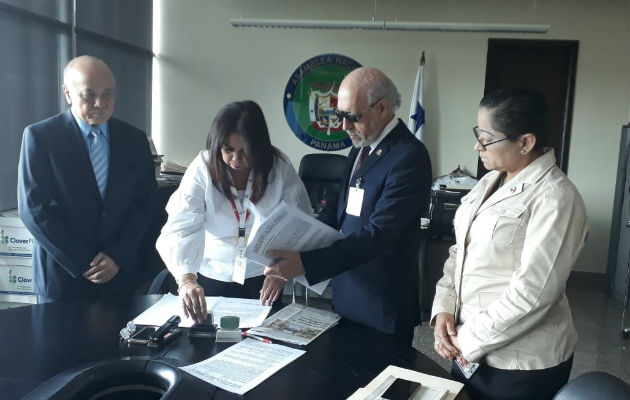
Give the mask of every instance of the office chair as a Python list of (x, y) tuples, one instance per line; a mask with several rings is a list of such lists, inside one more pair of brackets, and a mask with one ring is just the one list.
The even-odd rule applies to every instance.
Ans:
[[(313, 212), (318, 215), (327, 203), (332, 202), (336, 202), (339, 193), (340, 183), (343, 176), (347, 161), (347, 157), (343, 155), (326, 153), (315, 153), (305, 155), (300, 162), (298, 173), (304, 184), (307, 191)], [(293, 282), (292, 293), (293, 300), (295, 303), (296, 289), (296, 282)], [(304, 287), (305, 302), (308, 307), (308, 289)]]
[(630, 386), (620, 379), (612, 375), (605, 372), (587, 372), (568, 382), (555, 396), (553, 400), (626, 400), (630, 399)]
[(148, 294), (162, 294), (171, 293), (177, 295), (177, 284), (174, 278), (168, 269), (164, 268), (157, 274), (152, 283), (147, 293)]
[(346, 166), (347, 157), (339, 154), (322, 153), (306, 154), (300, 162), (298, 173), (306, 188), (314, 213), (318, 214), (327, 202), (336, 202), (339, 191), (340, 181), (343, 177), (344, 170)]

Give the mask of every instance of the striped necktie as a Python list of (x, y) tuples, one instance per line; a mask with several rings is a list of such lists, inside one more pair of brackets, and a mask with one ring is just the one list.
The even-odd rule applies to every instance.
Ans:
[(101, 196), (104, 200), (107, 185), (108, 175), (108, 164), (109, 152), (107, 140), (99, 128), (94, 126), (88, 135), (89, 150), (89, 154), (95, 176)]
[(362, 147), (359, 153), (357, 162), (355, 166), (354, 173), (353, 171), (352, 177), (354, 177), (362, 165), (369, 155), (371, 148), (369, 145), (367, 146)]

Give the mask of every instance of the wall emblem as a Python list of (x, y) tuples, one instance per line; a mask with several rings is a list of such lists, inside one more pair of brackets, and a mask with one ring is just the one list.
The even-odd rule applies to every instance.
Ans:
[(314, 57), (301, 64), (292, 74), (286, 86), (283, 102), (285, 118), (296, 137), (309, 146), (318, 150), (331, 151), (341, 150), (353, 145), (347, 134), (342, 128), (342, 121), (337, 118), (334, 112), (337, 106), (337, 94), (340, 83), (349, 72), (361, 66), (357, 61), (345, 56), (331, 53)]

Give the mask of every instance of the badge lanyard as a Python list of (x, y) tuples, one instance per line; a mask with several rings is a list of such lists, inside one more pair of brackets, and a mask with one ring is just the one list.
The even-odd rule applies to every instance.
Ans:
[[(254, 200), (252, 197), (253, 185), (253, 171), (250, 171), (244, 197), (242, 203), (235, 201), (235, 198), (231, 198), (230, 201), (239, 226), (235, 237), (237, 245), (237, 253), (234, 262), (232, 274), (232, 280), (237, 283), (244, 284), (247, 267), (247, 261), (243, 255), (247, 240), (246, 239), (246, 222), (250, 214), (248, 209), (250, 204), (250, 197), (253, 204)], [(232, 192), (237, 198), (238, 194), (234, 185), (232, 188)]]
[[(253, 185), (253, 171), (251, 171), (249, 175), (244, 197), (242, 203), (238, 201), (235, 201), (235, 198), (230, 198), (230, 200), (234, 214), (239, 226), (237, 231), (234, 236), (237, 244), (238, 253), (239, 257), (243, 253), (246, 243), (246, 222), (250, 215), (250, 213), (248, 209), (250, 204), (250, 197), (254, 201), (252, 197)], [(234, 186), (232, 188), (232, 193), (235, 197), (239, 197)]]

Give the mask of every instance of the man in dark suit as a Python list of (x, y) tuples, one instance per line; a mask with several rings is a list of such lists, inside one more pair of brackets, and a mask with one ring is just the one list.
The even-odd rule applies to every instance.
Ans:
[(328, 204), (319, 215), (319, 219), (345, 234), (345, 238), (328, 247), (299, 253), (275, 250), (268, 254), (278, 262), (266, 268), (265, 274), (289, 279), (304, 274), (311, 285), (332, 277), (334, 310), (346, 318), (412, 340), (414, 327), (420, 322), (418, 291), (418, 233), (420, 217), (429, 194), (432, 177), (430, 160), (425, 146), (413, 136), (402, 122), (393, 115), (400, 102), (400, 95), (391, 80), (380, 71), (372, 68), (360, 68), (351, 72), (341, 83), (338, 94), (338, 116), (343, 119), (343, 126), (352, 140), (354, 147), (350, 153), (337, 204)]
[(68, 299), (84, 299), (125, 296), (130, 296), (137, 282), (138, 252), (153, 216), (156, 191), (153, 163), (145, 133), (129, 124), (111, 117), (114, 109), (115, 80), (111, 71), (103, 61), (89, 56), (80, 56), (70, 61), (64, 70), (64, 82), (62, 89), (70, 106), (69, 110), (29, 126), (24, 129), (18, 177), (18, 200), (20, 217), (36, 240), (33, 252), (34, 288), (40, 302)]

